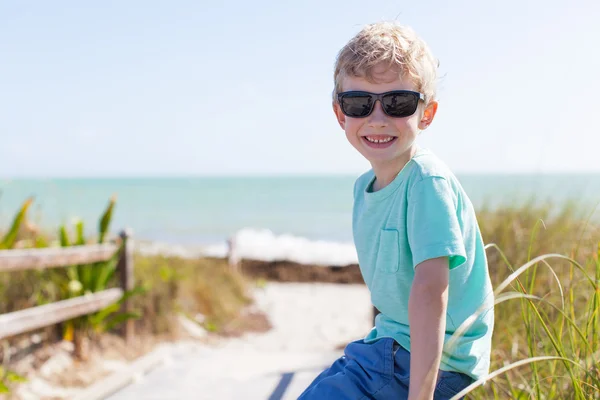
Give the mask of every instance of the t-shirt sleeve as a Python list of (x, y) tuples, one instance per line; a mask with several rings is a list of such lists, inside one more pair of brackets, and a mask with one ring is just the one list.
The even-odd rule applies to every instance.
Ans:
[(407, 214), (407, 228), (408, 240), (413, 258), (413, 269), (422, 262), (429, 259), (448, 256), (450, 269), (458, 267), (466, 261), (466, 252), (460, 224), (457, 216), (455, 195), (447, 180), (441, 177), (427, 177), (415, 184), (410, 191)]

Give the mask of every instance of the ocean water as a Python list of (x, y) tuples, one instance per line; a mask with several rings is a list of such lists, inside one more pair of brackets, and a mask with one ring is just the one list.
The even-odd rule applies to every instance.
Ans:
[[(276, 235), (289, 234), (313, 240), (351, 241), (352, 192), (355, 176), (222, 178), (224, 177), (105, 179), (42, 179), (0, 180), (0, 231), (5, 230), (22, 202), (31, 195), (35, 198), (30, 218), (44, 229), (56, 231), (60, 223), (70, 224), (75, 218), (84, 219), (88, 233), (95, 232), (99, 218), (112, 194), (118, 197), (112, 228), (113, 233), (124, 227), (132, 228), (137, 239), (183, 245), (210, 245), (224, 243), (227, 238), (244, 228), (267, 229)], [(600, 174), (556, 174), (552, 175), (458, 175), (459, 179), (477, 209), (488, 203), (492, 207), (502, 204), (520, 203), (530, 199), (540, 202), (550, 201), (558, 206), (568, 200), (580, 201), (589, 211), (600, 202)]]

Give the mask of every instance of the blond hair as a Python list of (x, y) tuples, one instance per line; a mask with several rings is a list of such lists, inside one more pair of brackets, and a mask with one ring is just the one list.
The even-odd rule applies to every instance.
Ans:
[(363, 78), (371, 82), (376, 82), (374, 71), (376, 67), (383, 66), (387, 69), (398, 70), (400, 79), (408, 78), (412, 79), (418, 90), (425, 95), (426, 103), (436, 99), (436, 93), (438, 60), (434, 57), (426, 43), (409, 27), (401, 25), (395, 22), (379, 22), (366, 26), (343, 47), (338, 54), (335, 62), (333, 101), (337, 102), (337, 94), (342, 91), (342, 82), (345, 76)]

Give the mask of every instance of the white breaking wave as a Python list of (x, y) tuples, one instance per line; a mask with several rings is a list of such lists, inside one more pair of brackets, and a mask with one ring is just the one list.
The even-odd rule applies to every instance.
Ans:
[(223, 258), (230, 256), (235, 261), (246, 259), (262, 261), (288, 261), (303, 264), (330, 266), (344, 266), (358, 263), (357, 254), (353, 243), (346, 243), (321, 240), (313, 241), (303, 237), (295, 236), (290, 234), (276, 235), (269, 229), (260, 229), (244, 228), (235, 233), (230, 240), (232, 252), (228, 252), (229, 247), (226, 243), (208, 246), (188, 246), (163, 244), (154, 242), (150, 243), (141, 243), (137, 245), (138, 250), (147, 255), (160, 254), (192, 258), (203, 256)]
[(342, 243), (322, 240), (314, 241), (301, 237), (285, 234), (278, 236), (268, 229), (259, 230), (246, 228), (239, 231), (232, 237), (232, 258), (237, 259), (250, 259), (264, 261), (290, 261), (302, 264), (310, 264), (327, 266), (336, 265), (341, 266), (358, 263), (356, 250), (352, 243)]

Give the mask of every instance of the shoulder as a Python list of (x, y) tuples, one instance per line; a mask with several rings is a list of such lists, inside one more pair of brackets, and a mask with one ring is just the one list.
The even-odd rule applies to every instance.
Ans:
[(413, 165), (410, 176), (408, 180), (408, 194), (410, 198), (411, 192), (416, 192), (425, 188), (430, 188), (436, 191), (442, 190), (454, 197), (460, 193), (460, 186), (457, 179), (446, 163), (444, 162), (430, 150), (426, 149), (421, 149), (411, 161)]
[(426, 149), (422, 149), (413, 157), (412, 161), (414, 165), (412, 177), (414, 182), (429, 178), (442, 178), (450, 181), (455, 178), (449, 167), (438, 157), (430, 150)]

